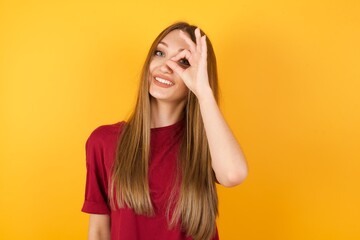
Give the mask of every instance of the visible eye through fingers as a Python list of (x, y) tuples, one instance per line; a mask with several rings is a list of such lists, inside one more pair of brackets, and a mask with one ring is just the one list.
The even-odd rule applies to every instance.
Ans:
[(187, 67), (191, 66), (189, 62), (186, 58), (181, 58), (178, 62), (180, 65), (181, 66)]

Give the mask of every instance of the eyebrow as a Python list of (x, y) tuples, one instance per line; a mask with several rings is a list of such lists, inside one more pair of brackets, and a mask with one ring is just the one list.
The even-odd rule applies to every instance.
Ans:
[[(164, 42), (159, 42), (159, 44), (162, 44), (166, 46), (167, 48), (168, 46), (169, 45)], [(180, 52), (184, 50), (183, 48), (182, 48), (177, 51)]]

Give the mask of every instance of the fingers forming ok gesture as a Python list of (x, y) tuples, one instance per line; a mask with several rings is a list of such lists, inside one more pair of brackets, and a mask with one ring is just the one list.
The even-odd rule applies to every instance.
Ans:
[[(186, 85), (198, 98), (200, 93), (201, 95), (201, 90), (209, 87), (209, 84), (207, 68), (207, 52), (206, 35), (201, 36), (200, 29), (196, 27), (195, 31), (196, 43), (193, 42), (189, 36), (180, 30), (180, 36), (189, 45), (189, 50), (185, 49), (180, 52), (175, 56), (168, 60), (167, 65), (176, 73), (180, 76)], [(184, 58), (189, 62), (190, 66), (185, 68), (177, 63)]]

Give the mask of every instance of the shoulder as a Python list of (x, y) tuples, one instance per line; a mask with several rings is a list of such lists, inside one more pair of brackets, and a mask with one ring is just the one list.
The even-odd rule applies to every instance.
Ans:
[(95, 128), (90, 134), (86, 142), (86, 146), (101, 145), (116, 141), (119, 135), (126, 123), (125, 121), (121, 121), (113, 124), (101, 125)]

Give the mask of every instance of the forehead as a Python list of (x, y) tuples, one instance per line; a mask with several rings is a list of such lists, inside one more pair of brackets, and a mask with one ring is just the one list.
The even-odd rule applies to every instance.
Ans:
[[(163, 43), (164, 43), (170, 48), (187, 48), (188, 46), (188, 45), (182, 37), (180, 37), (180, 30), (173, 30), (164, 37), (158, 44), (163, 46), (162, 42)], [(185, 34), (188, 36), (189, 36), (187, 33)]]

